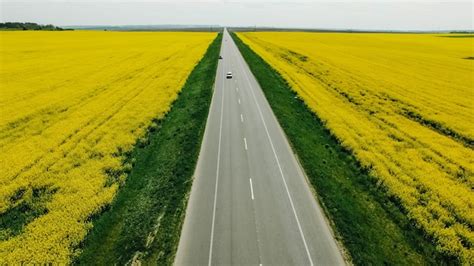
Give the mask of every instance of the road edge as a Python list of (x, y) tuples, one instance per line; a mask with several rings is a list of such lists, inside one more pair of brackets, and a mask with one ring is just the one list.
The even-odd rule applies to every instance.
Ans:
[(94, 226), (79, 247), (83, 249), (73, 263), (87, 265), (130, 264), (142, 263), (149, 264), (172, 265), (177, 249), (195, 169), (203, 137), (213, 93), (219, 53), (223, 34), (219, 33), (210, 43), (203, 56), (191, 72), (167, 115), (153, 124), (148, 130), (145, 139), (139, 142), (123, 162), (132, 166), (124, 186), (120, 189), (111, 205), (95, 217), (91, 217)]
[[(305, 177), (318, 201), (321, 205), (336, 237), (338, 244), (342, 245), (343, 254), (350, 256), (348, 263), (363, 264), (368, 262), (377, 263), (410, 263), (424, 264), (449, 262), (449, 258), (444, 257), (436, 251), (435, 247), (415, 228), (411, 225), (409, 220), (397, 206), (391, 202), (389, 195), (373, 184), (368, 172), (361, 168), (353, 154), (343, 148), (334, 136), (324, 127), (324, 123), (315, 114), (310, 111), (302, 99), (300, 99), (285, 79), (236, 35), (231, 33), (238, 47), (261, 86), (265, 96), (269, 102), (294, 152), (299, 164), (303, 166)], [(295, 115), (306, 116), (306, 123), (323, 129), (319, 129), (320, 139), (330, 141), (318, 143), (318, 150), (328, 155), (321, 155), (321, 163), (317, 163), (306, 154), (301, 146), (305, 142), (303, 132), (291, 127), (291, 117)], [(282, 110), (278, 104), (277, 96), (287, 99), (283, 93), (278, 94), (277, 90), (286, 91), (288, 98), (289, 105), (293, 105), (295, 109)], [(331, 168), (331, 157), (345, 165), (334, 172), (330, 170), (322, 170), (318, 168)], [(348, 202), (357, 204), (354, 208), (340, 205), (340, 199), (344, 197), (348, 193)], [(334, 183), (324, 186), (320, 186), (323, 178), (338, 179), (327, 183)], [(324, 189), (332, 189), (332, 192), (337, 191), (336, 196), (329, 195)], [(374, 231), (378, 232), (377, 241), (371, 241), (374, 236)], [(391, 231), (387, 233), (382, 229), (386, 224)], [(356, 215), (348, 217), (342, 217), (341, 213)], [(344, 184), (339, 181), (346, 178), (350, 180)], [(266, 77), (260, 77), (256, 74), (266, 73)], [(357, 226), (356, 229), (349, 228), (348, 224)], [(372, 229), (372, 222), (377, 222), (374, 226), (378, 230)], [(272, 82), (267, 80), (270, 76), (276, 81)], [(366, 205), (376, 205), (367, 207), (362, 205), (367, 200)], [(353, 195), (360, 192), (364, 195), (359, 196)], [(306, 133), (315, 133), (306, 129)], [(375, 209), (376, 215), (370, 211)], [(334, 189), (338, 185), (344, 186)], [(250, 65), (254, 63), (261, 66)], [(338, 178), (332, 178), (335, 174)], [(339, 196), (339, 202), (335, 200)]]

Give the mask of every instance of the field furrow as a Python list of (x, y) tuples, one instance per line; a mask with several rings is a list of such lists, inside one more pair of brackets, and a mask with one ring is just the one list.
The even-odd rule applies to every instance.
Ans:
[(2, 169), (0, 176), (0, 262), (13, 263), (20, 261), (32, 263), (50, 262), (67, 263), (76, 256), (75, 251), (91, 227), (91, 217), (105, 208), (113, 199), (118, 189), (125, 179), (130, 167), (124, 163), (125, 156), (145, 134), (151, 124), (165, 116), (193, 68), (202, 57), (216, 34), (210, 33), (189, 33), (61, 32), (1, 32), (2, 44), (0, 51), (2, 55), (0, 111), (0, 165)]
[(417, 34), (352, 34), (276, 33), (240, 33), (240, 38), (282, 75), (312, 111), (320, 117), (345, 148), (352, 152), (362, 165), (377, 180), (377, 185), (386, 188), (388, 194), (393, 197), (412, 221), (448, 256), (457, 257), (462, 263), (471, 264), (474, 260), (474, 194), (472, 190), (474, 185), (474, 128), (472, 122), (474, 118), (474, 85), (474, 62), (463, 58), (473, 53), (474, 38), (446, 38), (441, 35)]

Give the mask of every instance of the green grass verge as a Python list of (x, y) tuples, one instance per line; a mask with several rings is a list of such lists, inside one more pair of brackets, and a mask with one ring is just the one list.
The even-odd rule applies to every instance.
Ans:
[(323, 206), (332, 224), (337, 236), (340, 240), (349, 254), (353, 262), (358, 265), (409, 265), (432, 264), (450, 264), (449, 260), (437, 252), (433, 243), (426, 239), (423, 235), (404, 214), (394, 199), (389, 197), (382, 188), (377, 186), (375, 180), (364, 171), (354, 156), (344, 149), (325, 127), (321, 120), (299, 99), (286, 81), (268, 64), (245, 44), (235, 34), (231, 34), (233, 38), (263, 90), (280, 124), (284, 130)]
[(178, 98), (174, 103), (171, 110), (163, 120), (159, 122), (160, 126), (149, 131), (147, 140), (136, 146), (127, 160), (134, 163), (125, 184), (120, 190), (110, 208), (93, 220), (93, 228), (83, 243), (83, 251), (74, 264), (95, 265), (105, 265), (124, 264), (131, 261), (134, 257), (145, 264), (169, 265), (173, 263), (178, 243), (193, 175), (199, 152), (211, 100), (222, 36), (220, 33), (209, 47), (205, 55), (189, 76)]

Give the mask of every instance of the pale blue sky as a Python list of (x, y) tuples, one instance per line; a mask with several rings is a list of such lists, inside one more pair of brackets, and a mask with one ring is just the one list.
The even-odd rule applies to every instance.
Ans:
[(1, 6), (0, 20), (5, 21), (30, 21), (44, 24), (49, 23), (60, 25), (120, 25), (165, 24), (185, 24), (204, 25), (215, 24), (231, 26), (262, 26), (349, 29), (414, 30), (473, 30), (473, 1), (433, 1), (425, 0), (411, 1), (389, 0), (367, 1), (284, 1), (280, 0), (228, 1), (179, 0), (171, 1), (149, 0), (130, 0), (126, 1), (108, 0), (85, 0), (79, 1), (57, 0), (50, 1), (38, 0), (21, 1), (13, 0), (0, 0)]

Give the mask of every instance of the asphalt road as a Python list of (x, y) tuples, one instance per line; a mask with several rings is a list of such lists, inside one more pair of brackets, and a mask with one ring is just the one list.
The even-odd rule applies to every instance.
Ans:
[[(341, 265), (344, 261), (322, 212), (288, 143), (288, 142), (258, 84), (229, 34), (225, 31), (221, 51), (223, 59), (219, 62), (213, 98), (204, 136), (179, 245), (175, 261), (175, 265), (221, 265), (225, 264), (258, 265)], [(234, 74), (232, 79), (226, 79), (225, 74), (230, 71)]]

